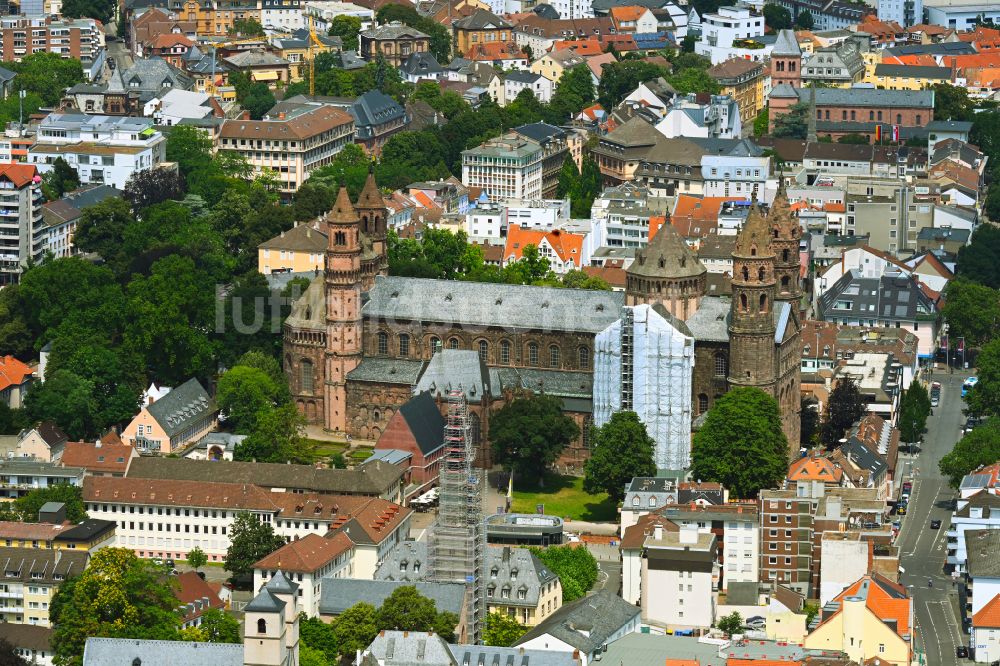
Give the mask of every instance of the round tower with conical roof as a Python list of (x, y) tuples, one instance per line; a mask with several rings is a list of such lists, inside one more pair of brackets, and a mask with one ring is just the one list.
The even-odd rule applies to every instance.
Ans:
[(776, 380), (775, 347), (775, 324), (773, 313), (775, 290), (775, 256), (772, 244), (772, 232), (754, 197), (746, 222), (738, 235), (733, 257), (732, 300), (729, 328), (730, 350), (729, 385), (734, 386), (755, 386), (773, 394)]
[(362, 333), (361, 308), (362, 279), (361, 262), (362, 252), (361, 221), (350, 199), (346, 189), (342, 187), (332, 210), (327, 214), (328, 236), (325, 271), (326, 303), (326, 335), (324, 403), (326, 429), (341, 432), (347, 432), (346, 378), (349, 372), (358, 366), (362, 358)]
[(626, 305), (632, 305), (661, 303), (674, 317), (685, 320), (696, 312), (706, 292), (707, 269), (672, 225), (668, 216), (649, 244), (637, 253), (636, 258), (626, 271)]

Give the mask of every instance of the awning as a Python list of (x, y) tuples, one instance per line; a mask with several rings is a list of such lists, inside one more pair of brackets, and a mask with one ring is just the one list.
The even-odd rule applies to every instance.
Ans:
[(275, 81), (279, 79), (279, 73), (275, 71), (262, 71), (258, 72), (253, 72), (252, 77), (253, 81)]

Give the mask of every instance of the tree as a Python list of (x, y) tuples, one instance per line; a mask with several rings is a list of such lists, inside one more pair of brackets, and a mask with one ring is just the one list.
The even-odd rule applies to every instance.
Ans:
[(973, 123), (969, 137), (970, 143), (977, 146), (993, 161), (1000, 152), (1000, 111), (984, 111), (974, 114), (972, 121)]
[(582, 270), (572, 269), (564, 274), (562, 280), (562, 285), (567, 288), (590, 290), (598, 290), (611, 291), (612, 287), (602, 278), (589, 275)]
[(67, 370), (49, 370), (45, 382), (29, 391), (25, 399), (25, 408), (32, 419), (37, 421), (52, 420), (74, 440), (87, 440), (99, 435), (99, 428), (95, 416), (99, 408), (94, 396), (94, 386), (92, 382)]
[(9, 642), (6, 638), (0, 638), (0, 666), (30, 666), (30, 664), (16, 652), (16, 647)]
[(137, 214), (142, 210), (150, 206), (172, 199), (180, 199), (184, 193), (184, 180), (182, 175), (177, 171), (165, 168), (153, 168), (134, 172), (129, 178), (124, 186), (123, 197), (130, 203), (132, 211)]
[(557, 189), (557, 198), (561, 199), (571, 195), (573, 191), (577, 186), (580, 175), (575, 162), (572, 156), (567, 155), (561, 168), (559, 178)]
[(322, 653), (329, 663), (336, 662), (339, 652), (334, 629), (336, 623), (330, 624), (324, 622), (317, 617), (309, 618), (305, 612), (300, 612), (299, 619), (300, 643)]
[[(85, 81), (82, 65), (78, 59), (64, 58), (60, 54), (52, 52), (36, 52), (23, 58), (18, 62), (8, 62), (5, 66), (17, 74), (13, 82), (14, 91), (22, 90), (40, 96), (45, 106), (54, 106), (58, 104), (65, 90), (74, 85)], [(10, 98), (16, 98), (17, 94), (12, 94)]]
[(328, 34), (331, 36), (336, 36), (341, 38), (344, 50), (348, 50), (357, 52), (359, 49), (359, 35), (362, 23), (360, 17), (344, 15), (338, 15), (332, 19)]
[(306, 645), (302, 645), (299, 649), (299, 666), (328, 666), (332, 660), (328, 659), (324, 653), (319, 650), (314, 649)]
[(8, 406), (6, 402), (0, 402), (0, 435), (17, 435), (31, 424), (24, 409), (13, 409)]
[(72, 666), (81, 666), (84, 645), (88, 637), (108, 637), (159, 640), (176, 640), (180, 620), (175, 610), (179, 604), (161, 570), (150, 561), (140, 559), (128, 548), (107, 547), (93, 553), (87, 567), (78, 577), (67, 580), (59, 588), (52, 602), (50, 616), (55, 629), (51, 641), (56, 663)]
[(956, 86), (946, 83), (938, 83), (931, 87), (934, 92), (934, 117), (941, 120), (966, 121), (972, 120), (975, 114), (975, 104), (969, 97), (968, 88)]
[(948, 477), (951, 485), (957, 488), (965, 475), (983, 466), (992, 464), (1000, 460), (1000, 419), (991, 418), (983, 424), (967, 433), (957, 442), (952, 451), (945, 455), (939, 462), (939, 468), (942, 474)]
[(721, 88), (720, 84), (703, 69), (687, 68), (671, 76), (667, 79), (669, 84), (680, 94), (685, 94), (702, 92), (706, 92), (712, 94), (716, 94), (720, 92)]
[(246, 511), (237, 513), (230, 531), (230, 543), (224, 562), (224, 568), (231, 573), (231, 579), (237, 579), (252, 572), (253, 564), (259, 560), (285, 545), (284, 539), (274, 533), (272, 524), (262, 522), (254, 515)]
[(809, 10), (801, 10), (795, 20), (795, 25), (799, 28), (805, 30), (811, 30), (814, 26), (814, 18)]
[(257, 413), (255, 425), (244, 441), (238, 443), (234, 451), (234, 459), (243, 461), (272, 462), (304, 464), (311, 464), (314, 457), (312, 447), (304, 436), (304, 419), (293, 404), (286, 404)]
[[(765, 106), (754, 119), (753, 130), (753, 136), (758, 137), (765, 136), (769, 130), (769, 109)], [(778, 5), (766, 5), (766, 7), (775, 7)]]
[(952, 339), (964, 338), (967, 345), (979, 347), (993, 338), (1000, 325), (1000, 291), (975, 283), (964, 277), (959, 277), (948, 282), (945, 292), (946, 296), (942, 313), (948, 324), (949, 333)]
[(598, 100), (604, 109), (611, 109), (615, 107), (641, 83), (660, 77), (667, 78), (671, 74), (661, 66), (639, 60), (628, 60), (606, 64), (602, 69), (602, 73), (598, 88)]
[(378, 634), (379, 630), (377, 609), (373, 606), (363, 602), (359, 602), (348, 608), (339, 616), (333, 628), (335, 641), (341, 655), (351, 655), (366, 648)]
[[(355, 200), (362, 190), (368, 175), (371, 160), (359, 145), (351, 143), (343, 147), (334, 157), (331, 163), (315, 170), (306, 184), (325, 187), (331, 199), (330, 204), (324, 209), (316, 212), (323, 213), (330, 209), (338, 191), (341, 186), (347, 187), (349, 195)], [(383, 161), (387, 158), (383, 151)]]
[(742, 632), (743, 626), (743, 619), (739, 612), (734, 611), (728, 615), (721, 617), (717, 622), (717, 628), (724, 632), (729, 637)]
[(841, 144), (860, 145), (865, 145), (869, 144), (869, 139), (866, 135), (860, 134), (844, 134), (837, 139), (837, 142)]
[(976, 360), (978, 382), (968, 394), (966, 398), (969, 413), (979, 416), (995, 417), (1000, 416), (1000, 338), (995, 338), (983, 346)]
[(926, 421), (931, 412), (931, 403), (927, 390), (918, 380), (914, 379), (909, 387), (904, 393), (901, 399), (897, 421), (900, 429), (900, 438), (903, 442), (914, 443), (919, 441), (926, 425)]
[(282, 385), (276, 385), (272, 378), (260, 369), (237, 365), (229, 370), (219, 379), (216, 400), (228, 426), (233, 428), (238, 434), (248, 434), (256, 429), (260, 418), (265, 414), (279, 405), (281, 399), (287, 395), (287, 389)]
[(206, 170), (212, 163), (212, 141), (205, 131), (197, 127), (188, 125), (176, 125), (169, 128), (166, 145), (166, 156), (169, 161), (177, 162), (181, 172), (185, 176), (189, 176), (192, 172)]
[(53, 201), (62, 198), (64, 194), (80, 187), (80, 180), (77, 170), (66, 162), (65, 158), (57, 157), (53, 163), (52, 169), (43, 175), (42, 180), (43, 193), (48, 200)]
[(813, 399), (809, 398), (802, 398), (800, 405), (800, 443), (802, 447), (810, 448), (816, 445), (819, 431), (820, 419), (817, 402)]
[[(958, 276), (994, 289), (1000, 289), (1000, 228), (993, 225), (984, 224), (979, 226), (970, 239), (970, 243), (959, 250), (956, 269)], [(990, 191), (1000, 190), (1000, 188), (993, 186)]]
[(61, 13), (64, 18), (92, 18), (100, 20), (103, 23), (108, 24), (112, 17), (116, 6), (115, 0), (64, 0), (61, 7)]
[(252, 81), (247, 74), (240, 72), (231, 72), (229, 82), (235, 89), (237, 100), (242, 107), (247, 110), (253, 119), (260, 119), (275, 103), (274, 94), (265, 83)]
[(864, 415), (866, 408), (857, 383), (851, 377), (846, 377), (838, 381), (829, 398), (825, 417), (821, 426), (820, 434), (822, 443), (829, 449), (835, 448), (843, 437), (848, 429)]
[(805, 139), (808, 131), (808, 123), (809, 105), (802, 103), (796, 103), (790, 107), (788, 111), (774, 119), (774, 128), (773, 135), (777, 138), (790, 138)]
[(391, 629), (407, 631), (427, 631), (431, 630), (438, 612), (434, 601), (420, 594), (414, 586), (401, 586), (392, 592), (383, 602), (377, 614), (377, 622), (379, 629)]
[(48, 487), (35, 489), (14, 501), (14, 505), (23, 522), (36, 523), (39, 519), (39, 512), (42, 506), (49, 502), (64, 503), (66, 511), (66, 519), (74, 524), (85, 520), (87, 516), (82, 498), (82, 491), (80, 487), (71, 485), (67, 483), (60, 483)]
[(736, 497), (743, 499), (755, 498), (761, 489), (776, 487), (787, 474), (789, 459), (789, 446), (781, 427), (781, 417), (776, 400), (758, 388), (740, 387), (731, 390), (717, 400), (707, 414), (704, 425), (695, 435), (692, 450), (692, 477), (721, 483)]
[(113, 263), (117, 269), (116, 273), (122, 272), (122, 266), (129, 260), (121, 254), (121, 240), (127, 228), (135, 222), (129, 203), (122, 198), (110, 197), (94, 205), (84, 208), (74, 238), (74, 245), (82, 251), (96, 253), (108, 263)]
[[(242, 642), (241, 630), (239, 623), (235, 618), (224, 611), (219, 609), (210, 608), (204, 611), (201, 617), (201, 623), (199, 627), (204, 633), (206, 642), (238, 644)], [(189, 554), (188, 562), (192, 562), (191, 556), (194, 551)]]
[(584, 491), (594, 494), (605, 492), (617, 503), (623, 499), (626, 485), (635, 477), (653, 476), (657, 472), (654, 457), (655, 442), (647, 433), (646, 427), (634, 411), (620, 411), (613, 414), (610, 420), (601, 427), (593, 429), (593, 447), (591, 456), (585, 463)]
[(240, 36), (245, 38), (250, 37), (265, 37), (265, 32), (263, 26), (258, 20), (251, 18), (245, 19), (236, 19), (227, 33), (232, 36)]
[(585, 548), (575, 548), (571, 546), (551, 546), (546, 548), (530, 548), (531, 552), (536, 556), (550, 569), (559, 576), (562, 588), (562, 598), (564, 604), (584, 596), (593, 586), (597, 580), (599, 571), (597, 561), (589, 550)]
[(764, 6), (763, 12), (766, 27), (776, 32), (785, 29), (789, 29), (793, 26), (790, 12), (779, 5), (769, 4)]
[(565, 123), (581, 110), (594, 101), (595, 95), (592, 73), (587, 65), (581, 64), (564, 71), (560, 78), (547, 109), (543, 110), (543, 114), (549, 122), (553, 122), (557, 124)]
[(498, 612), (490, 612), (487, 616), (483, 633), (484, 643), (489, 646), (509, 647), (526, 632), (527, 628), (519, 623), (511, 616)]
[(503, 407), (492, 414), (489, 429), (489, 436), (497, 461), (516, 472), (518, 476), (538, 482), (567, 445), (580, 436), (579, 427), (571, 418), (563, 413), (561, 399), (545, 394), (529, 394), (517, 396)]
[(603, 191), (603, 177), (595, 160), (589, 156), (583, 157), (581, 174), (576, 187), (571, 193), (571, 215), (576, 218), (590, 218), (592, 203)]
[(208, 560), (207, 556), (201, 548), (196, 546), (188, 552), (187, 561), (189, 566), (196, 570), (198, 570), (206, 564)]

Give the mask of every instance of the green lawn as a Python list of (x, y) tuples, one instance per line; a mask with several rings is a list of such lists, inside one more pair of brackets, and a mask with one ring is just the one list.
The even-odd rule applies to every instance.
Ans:
[(518, 513), (535, 513), (536, 504), (544, 504), (544, 513), (570, 519), (598, 522), (618, 521), (617, 505), (605, 493), (595, 494), (586, 493), (583, 489), (583, 479), (578, 477), (550, 474), (546, 476), (543, 487), (530, 487), (526, 484), (518, 484), (516, 477), (512, 511)]

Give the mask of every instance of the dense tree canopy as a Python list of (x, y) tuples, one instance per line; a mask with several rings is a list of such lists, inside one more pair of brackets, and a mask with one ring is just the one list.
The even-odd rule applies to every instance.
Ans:
[(949, 334), (953, 339), (964, 338), (968, 346), (979, 347), (995, 337), (1000, 324), (1000, 294), (997, 290), (971, 281), (963, 276), (952, 280), (947, 284), (945, 303), (942, 313), (948, 324)]
[(763, 13), (765, 20), (765, 25), (773, 31), (792, 28), (792, 21), (790, 12), (785, 8), (775, 4), (769, 4), (764, 7)]
[[(5, 63), (5, 67), (17, 74), (12, 84), (15, 91), (21, 90), (40, 96), (45, 106), (54, 106), (59, 102), (65, 90), (75, 84), (84, 82), (85, 78), (80, 61), (73, 58), (63, 58), (59, 53), (43, 52), (39, 51), (21, 58), (20, 62), (12, 61)], [(17, 95), (12, 95), (15, 104), (17, 104)]]
[(597, 581), (599, 571), (597, 561), (587, 548), (577, 548), (570, 546), (551, 546), (546, 548), (531, 548), (532, 552), (550, 569), (559, 576), (562, 589), (562, 597), (563, 603), (567, 603), (586, 595)]
[(331, 21), (328, 33), (331, 36), (341, 37), (343, 49), (357, 52), (359, 49), (359, 35), (362, 23), (360, 17), (345, 15), (338, 15)]
[(982, 466), (992, 464), (1000, 460), (1000, 419), (992, 418), (963, 436), (950, 452), (941, 459), (939, 463), (940, 472), (949, 478), (951, 485), (957, 488), (963, 476)]
[(805, 139), (808, 131), (808, 118), (809, 108), (807, 104), (801, 103), (796, 103), (787, 112), (775, 118), (774, 123), (773, 136), (777, 138), (788, 138)]
[(919, 441), (925, 428), (927, 419), (931, 412), (931, 402), (927, 390), (920, 381), (914, 379), (909, 387), (904, 393), (901, 400), (897, 420), (900, 430), (900, 438), (903, 442), (914, 443)]
[(966, 121), (973, 120), (975, 104), (969, 97), (967, 88), (939, 82), (931, 87), (934, 92), (934, 118), (941, 120)]
[(984, 345), (976, 360), (978, 382), (965, 398), (970, 413), (979, 416), (1000, 417), (1000, 336)]
[(246, 511), (238, 512), (229, 531), (230, 544), (224, 562), (225, 569), (231, 573), (232, 580), (252, 572), (252, 567), (254, 563), (283, 546), (285, 542), (283, 538), (275, 533), (271, 524), (262, 522), (253, 514)]
[(611, 109), (615, 107), (641, 83), (661, 77), (667, 78), (671, 73), (658, 65), (637, 60), (625, 60), (620, 62), (606, 64), (602, 69), (602, 74), (598, 87), (598, 100), (604, 109)]
[(840, 439), (844, 438), (846, 431), (866, 413), (866, 407), (857, 384), (852, 378), (846, 377), (838, 381), (830, 395), (821, 428), (820, 434), (822, 443), (829, 449), (836, 448)]
[(490, 646), (509, 647), (526, 632), (527, 628), (519, 623), (515, 618), (504, 613), (494, 611), (487, 615), (483, 632), (483, 639), (485, 644)]
[(593, 445), (591, 456), (585, 463), (584, 490), (589, 493), (605, 492), (616, 502), (622, 501), (626, 486), (632, 478), (654, 476), (656, 472), (654, 457), (655, 442), (648, 434), (645, 426), (634, 411), (620, 411), (615, 413), (607, 423), (598, 428), (594, 428), (592, 438)]
[(985, 224), (979, 226), (970, 239), (970, 243), (959, 250), (956, 271), (959, 277), (984, 285), (993, 289), (1000, 289), (1000, 228), (993, 225)]
[(567, 445), (580, 436), (579, 427), (571, 418), (563, 413), (561, 399), (545, 394), (531, 394), (516, 397), (500, 409), (493, 413), (490, 420), (489, 435), (497, 461), (505, 467), (513, 470), (518, 477), (530, 480), (540, 479)]
[(420, 594), (414, 586), (407, 585), (395, 589), (383, 602), (377, 613), (376, 622), (379, 629), (391, 629), (407, 631), (433, 631), (449, 642), (454, 640), (454, 629), (460, 619), (452, 612), (438, 610), (434, 601)]
[(787, 474), (789, 459), (789, 446), (781, 427), (781, 420), (778, 405), (774, 398), (757, 388), (743, 387), (732, 389), (717, 400), (708, 412), (704, 423), (695, 435), (692, 450), (692, 474), (694, 478), (722, 483), (734, 497), (753, 498), (763, 489), (776, 487)]

